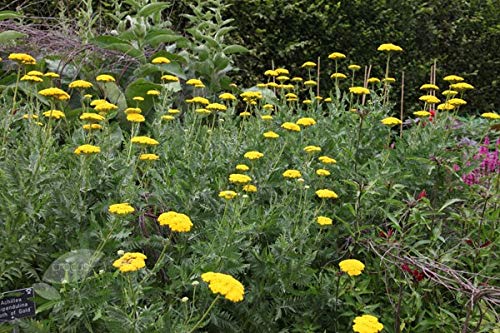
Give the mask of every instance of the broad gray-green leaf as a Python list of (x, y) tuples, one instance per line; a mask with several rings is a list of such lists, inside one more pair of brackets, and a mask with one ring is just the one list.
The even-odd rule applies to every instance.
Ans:
[(138, 13), (138, 15), (144, 17), (152, 15), (160, 12), (164, 9), (170, 6), (170, 3), (162, 2), (157, 2), (159, 3), (154, 3), (144, 6)]
[(27, 36), (26, 34), (11, 30), (7, 30), (7, 31), (0, 32), (0, 43), (5, 43), (19, 38), (23, 38)]
[(16, 12), (12, 11), (1, 11), (0, 14), (0, 22), (1, 20), (12, 19), (19, 18), (23, 17), (23, 16)]
[(223, 49), (223, 52), (226, 54), (245, 53), (250, 52), (248, 51), (250, 50), (245, 47), (240, 45), (229, 45)]
[(440, 208), (438, 212), (441, 212), (449, 206), (455, 203), (459, 202), (463, 202), (464, 200), (456, 198), (448, 200), (441, 208)]
[(167, 34), (160, 34), (153, 36), (145, 39), (146, 43), (156, 48), (159, 44), (164, 43), (173, 43), (182, 40), (186, 39), (185, 38), (179, 35)]
[(62, 255), (51, 264), (43, 276), (43, 280), (52, 283), (64, 283), (62, 282), (72, 283), (80, 281), (86, 277), (94, 266), (102, 256), (102, 253), (97, 253), (93, 250), (85, 249), (80, 250), (75, 250)]
[(59, 293), (55, 288), (48, 284), (41, 282), (43, 283), (37, 283), (33, 284), (33, 287), (35, 291), (35, 294), (47, 300), (59, 300), (61, 297)]

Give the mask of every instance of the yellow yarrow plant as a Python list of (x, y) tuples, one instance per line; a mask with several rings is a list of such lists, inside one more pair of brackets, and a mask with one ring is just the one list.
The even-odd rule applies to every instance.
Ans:
[(193, 224), (191, 220), (187, 215), (173, 211), (168, 211), (170, 212), (163, 213), (159, 216), (157, 220), (160, 225), (168, 225), (172, 231), (177, 232), (188, 232), (192, 229)]
[(339, 267), (341, 271), (346, 273), (351, 276), (357, 276), (361, 274), (365, 267), (365, 266), (361, 261), (354, 259), (346, 259), (348, 260), (344, 260), (339, 263)]
[(215, 294), (221, 294), (227, 299), (233, 302), (241, 302), (244, 298), (244, 287), (240, 282), (230, 275), (225, 274), (221, 273), (208, 272), (201, 275), (202, 280), (208, 283), (211, 291)]
[(123, 273), (136, 271), (145, 267), (145, 260), (148, 258), (144, 254), (136, 252), (127, 252), (120, 258), (113, 262), (113, 266), (118, 269)]
[(381, 331), (385, 327), (378, 321), (377, 317), (370, 315), (365, 315), (367, 314), (360, 316), (356, 317), (353, 321), (353, 331), (359, 333), (377, 333)]
[(108, 210), (111, 214), (120, 215), (127, 215), (132, 213), (136, 210), (128, 203), (120, 203), (116, 204), (113, 204), (109, 206)]

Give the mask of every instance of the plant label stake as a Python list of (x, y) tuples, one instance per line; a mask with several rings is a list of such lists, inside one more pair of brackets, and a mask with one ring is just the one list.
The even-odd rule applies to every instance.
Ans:
[(23, 289), (15, 290), (0, 293), (0, 323), (7, 322), (22, 318), (35, 316), (35, 304), (32, 299), (34, 296), (34, 292), (33, 288), (27, 288)]

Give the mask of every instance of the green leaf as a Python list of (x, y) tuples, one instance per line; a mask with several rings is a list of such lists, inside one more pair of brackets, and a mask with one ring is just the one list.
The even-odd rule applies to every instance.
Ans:
[(157, 2), (159, 3), (154, 3), (144, 6), (138, 13), (138, 15), (144, 17), (152, 15), (160, 12), (164, 9), (170, 6), (170, 3), (162, 2)]
[(59, 293), (55, 288), (48, 284), (41, 282), (43, 283), (37, 283), (33, 284), (33, 287), (37, 296), (39, 296), (47, 300), (57, 300), (61, 299), (61, 297)]
[(181, 40), (185, 40), (185, 38), (179, 35), (169, 34), (159, 34), (157, 35), (148, 37), (147, 35), (144, 41), (153, 47), (157, 47), (159, 44), (164, 43), (173, 43)]
[(229, 32), (235, 29), (236, 27), (231, 26), (229, 27), (224, 27), (218, 30), (216, 34), (215, 33), (215, 38), (218, 39), (222, 36), (223, 36)]
[(229, 45), (223, 49), (223, 51), (226, 55), (230, 54), (241, 53), (246, 53), (250, 50), (245, 47), (240, 45)]
[(452, 199), (451, 199), (446, 202), (438, 211), (439, 212), (441, 212), (449, 206), (457, 202), (463, 202), (464, 200), (456, 198)]
[(54, 300), (43, 304), (39, 306), (37, 306), (36, 310), (36, 314), (38, 314), (44, 311), (49, 310), (56, 305), (65, 302), (58, 300)]
[(1, 11), (0, 14), (0, 21), (2, 20), (11, 19), (20, 18), (24, 16), (18, 13), (14, 11)]
[(106, 36), (100, 36), (90, 41), (93, 43), (97, 45), (102, 47), (106, 47), (107, 45), (114, 44), (127, 43), (129, 42), (125, 40), (114, 36), (104, 35)]
[(11, 30), (7, 30), (7, 31), (0, 32), (0, 43), (4, 43), (20, 38), (28, 37), (27, 36), (26, 34)]

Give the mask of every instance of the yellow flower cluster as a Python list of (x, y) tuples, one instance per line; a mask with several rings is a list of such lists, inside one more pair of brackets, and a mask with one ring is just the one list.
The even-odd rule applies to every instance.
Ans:
[(344, 260), (339, 263), (339, 266), (342, 272), (344, 272), (351, 276), (357, 276), (361, 274), (365, 267), (365, 266), (361, 261), (354, 259), (346, 259), (348, 260)]
[(236, 170), (241, 171), (248, 171), (250, 169), (247, 165), (243, 164), (239, 164), (236, 166)]
[(243, 187), (243, 191), (250, 193), (251, 192), (257, 192), (257, 187), (254, 185), (248, 184)]
[(145, 121), (145, 117), (142, 115), (138, 113), (130, 113), (129, 115), (128, 113), (126, 119), (131, 122), (140, 123)]
[(43, 115), (48, 118), (58, 119), (65, 118), (65, 113), (59, 110), (50, 110), (48, 111), (43, 112)]
[(83, 80), (78, 80), (74, 81), (69, 84), (69, 88), (80, 88), (85, 89), (93, 87), (93, 84), (87, 81)]
[(324, 199), (334, 199), (338, 198), (338, 196), (334, 191), (326, 189), (320, 189), (315, 192), (318, 197)]
[(22, 64), (29, 65), (27, 64), (32, 65), (36, 64), (36, 60), (30, 55), (23, 53), (11, 53), (8, 57), (9, 60), (12, 60), (18, 62)]
[(81, 120), (93, 121), (96, 122), (103, 121), (105, 118), (101, 115), (93, 113), (84, 113), (78, 118)]
[(151, 89), (153, 90), (148, 90), (146, 93), (146, 95), (154, 96), (158, 96), (160, 95), (160, 91), (159, 91), (155, 89)]
[(157, 219), (160, 225), (168, 225), (172, 231), (177, 232), (189, 232), (193, 225), (190, 218), (186, 214), (179, 213), (172, 211), (168, 211), (170, 212), (162, 213)]
[(450, 89), (458, 91), (470, 90), (475, 89), (473, 88), (475, 87), (470, 84), (464, 82), (460, 82), (458, 83), (452, 84), (450, 85)]
[(440, 100), (436, 97), (432, 95), (426, 95), (419, 97), (419, 100), (423, 101), (429, 104), (435, 104), (440, 102)]
[(110, 111), (115, 110), (119, 107), (118, 106), (112, 103), (110, 103), (104, 100), (96, 100), (98, 101), (93, 101), (95, 105), (94, 109), (99, 112), (106, 113)]
[(120, 258), (113, 262), (113, 266), (118, 269), (122, 272), (131, 272), (136, 271), (145, 267), (145, 260), (148, 258), (144, 254), (136, 252), (127, 252)]
[(355, 318), (353, 322), (353, 330), (354, 332), (363, 333), (376, 333), (381, 332), (384, 326), (377, 320), (379, 319), (374, 316), (370, 315), (363, 315)]
[(209, 105), (210, 103), (211, 102), (207, 99), (203, 97), (199, 96), (196, 96), (190, 99), (186, 100), (186, 103), (192, 103), (196, 104)]
[(206, 109), (210, 110), (219, 111), (226, 111), (227, 109), (228, 108), (224, 105), (219, 103), (211, 103), (206, 106)]
[(331, 174), (330, 171), (329, 171), (325, 169), (319, 169), (315, 171), (318, 176), (322, 176), (325, 177), (330, 175)]
[(317, 159), (321, 162), (325, 164), (336, 164), (336, 160), (330, 157), (326, 156), (321, 156)]
[(32, 70), (28, 72), (27, 75), (32, 76), (41, 76), (45, 75), (41, 72), (36, 70)]
[(400, 119), (393, 117), (387, 117), (381, 120), (382, 125), (383, 124), (390, 127), (402, 124), (402, 121)]
[(272, 131), (268, 131), (268, 132), (263, 133), (263, 135), (265, 138), (274, 139), (279, 138), (279, 134), (276, 133)]
[(304, 117), (297, 120), (296, 124), (302, 126), (306, 127), (311, 126), (316, 124), (316, 121), (312, 118), (308, 117)]
[(312, 68), (316, 67), (316, 63), (315, 63), (311, 61), (306, 61), (308, 62), (303, 63), (301, 67), (302, 68)]
[(289, 131), (300, 132), (301, 130), (300, 126), (294, 123), (290, 122), (286, 122), (282, 124), (281, 127)]
[(346, 55), (342, 53), (336, 52), (332, 52), (334, 53), (329, 54), (328, 58), (333, 60), (342, 59), (346, 58)]
[(458, 106), (465, 105), (468, 103), (464, 100), (459, 98), (453, 98), (449, 100), (448, 99), (448, 103), (454, 106)]
[(365, 95), (370, 94), (370, 90), (368, 88), (360, 87), (350, 87), (349, 90), (349, 92), (357, 95)]
[(229, 190), (225, 190), (227, 191), (222, 191), (219, 193), (219, 197), (229, 200), (232, 199), (238, 195), (236, 192)]
[(140, 160), (150, 161), (159, 160), (159, 155), (155, 154), (147, 153), (143, 153), (145, 154), (141, 154), (139, 157)]
[(249, 151), (244, 154), (244, 157), (250, 160), (254, 160), (262, 158), (264, 155), (263, 153), (256, 151)]
[(37, 76), (31, 75), (25, 75), (20, 78), (20, 81), (24, 81), (37, 82), (43, 82), (43, 79)]
[(81, 127), (83, 127), (83, 129), (87, 131), (98, 130), (102, 129), (102, 126), (98, 124), (85, 124)]
[(116, 204), (113, 204), (109, 206), (108, 210), (111, 214), (120, 215), (127, 215), (132, 213), (136, 210), (128, 203), (120, 203)]
[(53, 87), (51, 88), (47, 88), (39, 91), (39, 94), (46, 97), (51, 97), (60, 100), (66, 100), (70, 99), (70, 95), (66, 92), (61, 89)]
[(449, 75), (443, 78), (444, 81), (453, 82), (457, 82), (464, 81), (464, 78), (456, 75)]
[(385, 44), (381, 44), (378, 48), (377, 50), (379, 51), (390, 52), (400, 52), (404, 50), (400, 47), (391, 43), (387, 43)]
[(418, 117), (424, 118), (430, 116), (431, 114), (430, 112), (423, 110), (421, 111), (419, 111), (413, 112), (414, 115)]
[(187, 86), (188, 85), (195, 86), (199, 86), (203, 85), (203, 82), (201, 80), (197, 79), (190, 79), (186, 81)]
[(424, 84), (419, 88), (422, 90), (439, 90), (439, 87), (437, 85), (431, 84)]
[(495, 119), (500, 119), (500, 115), (497, 114), (493, 112), (488, 112), (481, 114), (481, 117), (488, 119), (497, 120)]
[(138, 107), (129, 107), (125, 109), (124, 112), (125, 113), (128, 115), (129, 114), (138, 113), (142, 113), (142, 109)]
[(336, 73), (331, 74), (330, 78), (335, 79), (345, 79), (348, 77), (345, 74), (336, 72)]
[(115, 82), (115, 78), (113, 76), (106, 74), (101, 74), (96, 77), (96, 81), (103, 82)]
[(202, 280), (209, 283), (209, 287), (214, 294), (221, 294), (227, 299), (233, 302), (238, 302), (243, 300), (244, 296), (244, 286), (240, 282), (230, 275), (225, 274), (221, 273), (208, 272), (201, 275)]
[(219, 98), (222, 100), (236, 100), (236, 98), (233, 94), (229, 93), (223, 93), (219, 95)]
[(161, 79), (167, 82), (179, 82), (179, 78), (175, 76), (171, 75), (167, 75), (169, 74), (161, 76)]
[(321, 147), (310, 145), (312, 146), (306, 146), (303, 150), (308, 153), (320, 152), (321, 151)]
[(229, 180), (231, 183), (240, 184), (245, 184), (249, 183), (252, 179), (248, 176), (243, 174), (230, 174), (229, 179)]
[(300, 171), (293, 169), (288, 169), (283, 173), (283, 177), (287, 178), (294, 179), (302, 177)]
[(333, 222), (332, 219), (324, 216), (318, 216), (317, 219), (317, 223), (321, 225), (332, 225)]
[(131, 139), (131, 141), (132, 143), (148, 145), (158, 145), (159, 143), (158, 141), (149, 137), (145, 136), (136, 136)]
[(84, 154), (87, 155), (100, 153), (100, 147), (88, 144), (84, 144), (76, 148), (74, 151), (75, 154), (78, 155)]
[(366, 81), (369, 83), (379, 83), (380, 81), (380, 79), (373, 77), (370, 78)]
[(169, 64), (170, 62), (170, 60), (168, 58), (164, 57), (156, 57), (150, 62), (153, 64)]

